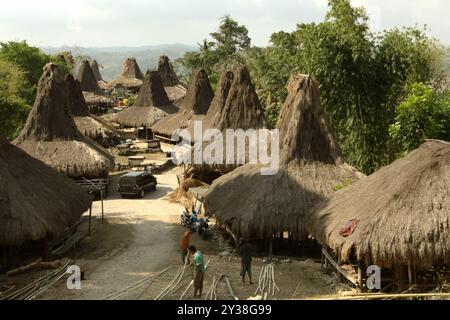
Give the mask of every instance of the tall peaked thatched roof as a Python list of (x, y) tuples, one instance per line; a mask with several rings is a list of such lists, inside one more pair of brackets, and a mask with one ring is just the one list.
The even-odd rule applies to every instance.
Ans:
[(65, 77), (68, 87), (69, 103), (70, 109), (74, 117), (75, 116), (89, 116), (89, 109), (86, 103), (81, 89), (80, 82), (73, 77), (73, 76), (69, 74)]
[(65, 79), (67, 83), (69, 91), (68, 93), (69, 97), (69, 105), (73, 115), (76, 126), (80, 132), (94, 140), (101, 138), (102, 139), (109, 137), (113, 137), (116, 131), (113, 125), (100, 118), (90, 114), (89, 109), (86, 103), (78, 81), (74, 79), (72, 75), (68, 74)]
[(227, 101), (229, 92), (234, 79), (234, 75), (232, 71), (223, 71), (219, 79), (216, 89), (215, 94), (208, 111), (208, 117), (212, 123), (216, 117), (221, 114), (225, 107), (226, 101)]
[(121, 76), (125, 78), (134, 79), (132, 78), (141, 79), (145, 78), (135, 58), (127, 58), (124, 62), (123, 66), (123, 70)]
[(37, 96), (24, 128), (14, 143), (31, 155), (52, 167), (72, 177), (97, 177), (105, 174), (115, 165), (112, 157), (103, 149), (81, 134), (75, 125), (69, 100), (69, 89), (68, 84), (63, 78), (61, 71), (57, 65), (49, 63), (44, 68), (43, 74), (39, 80)]
[(130, 89), (135, 89), (139, 88), (143, 84), (143, 80), (144, 76), (135, 58), (126, 58), (123, 64), (123, 70), (120, 76), (116, 79), (106, 84), (105, 88), (114, 88), (120, 86)]
[(82, 91), (93, 92), (95, 92), (99, 90), (99, 86), (98, 86), (96, 78), (88, 60), (83, 60), (78, 70), (77, 75), (77, 79), (80, 83)]
[(102, 75), (101, 75), (98, 62), (95, 60), (93, 60), (91, 64), (91, 68), (95, 77), (95, 78), (97, 82), (102, 81), (103, 81)]
[[(220, 112), (215, 108), (211, 108), (206, 117), (204, 123), (204, 128), (214, 128), (222, 131), (226, 129), (257, 129), (265, 127), (264, 109), (261, 106), (253, 84), (248, 71), (246, 67), (242, 66), (235, 70), (232, 83), (226, 99)], [(228, 78), (223, 80), (227, 83)]]
[(164, 87), (169, 87), (178, 85), (180, 82), (175, 72), (174, 71), (172, 64), (167, 56), (163, 55), (159, 57), (158, 69), (158, 73), (159, 73), (163, 83)]
[(80, 187), (68, 178), (60, 174), (40, 161), (30, 156), (20, 149), (12, 145), (0, 136), (0, 245), (19, 245), (28, 240), (39, 240), (44, 238), (49, 234), (54, 237), (60, 236), (68, 226), (76, 222), (85, 211), (89, 209), (91, 202), (91, 197)]
[(329, 164), (337, 164), (343, 162), (343, 157), (334, 133), (324, 109), (320, 105), (320, 98), (318, 86), (311, 77), (303, 75), (297, 75), (292, 78), (288, 86), (288, 95), (278, 121), (277, 127), (280, 131), (280, 144), (282, 147), (280, 157), (281, 161), (285, 164), (300, 164), (317, 161)]
[[(349, 183), (364, 176), (344, 163), (328, 161), (333, 158), (335, 140), (319, 102), (319, 94), (316, 83), (308, 76), (297, 76), (292, 79), (288, 88), (289, 94), (281, 111), (281, 116), (277, 126), (280, 132), (280, 168), (275, 175), (261, 175), (261, 165), (244, 165), (214, 181), (205, 197), (205, 206), (210, 214), (214, 214), (220, 222), (225, 224), (237, 235), (258, 239), (270, 237), (272, 233), (290, 231), (293, 237), (302, 238), (306, 236), (304, 222), (309, 209), (314, 205), (323, 200), (343, 183)], [(316, 150), (314, 144), (321, 145), (323, 152)], [(324, 153), (330, 153), (327, 157)]]
[(194, 120), (201, 120), (206, 114), (214, 96), (208, 77), (204, 69), (198, 69), (193, 71), (190, 84), (186, 95), (181, 104), (180, 112), (176, 114), (166, 117), (157, 122), (152, 128), (154, 132), (168, 136), (172, 135), (173, 131), (186, 128), (190, 126)]
[[(76, 78), (80, 84), (80, 87), (83, 93), (84, 98), (85, 102), (89, 105), (104, 104), (111, 105), (115, 104), (113, 98), (102, 89), (104, 86), (104, 81), (97, 81), (95, 74), (88, 60), (83, 60), (80, 66), (79, 66)], [(99, 87), (101, 83), (102, 88)]]
[(157, 71), (147, 71), (144, 81), (144, 84), (141, 88), (135, 103), (136, 106), (162, 106), (169, 105), (170, 102), (165, 91), (160, 77)]
[[(404, 157), (380, 169), (368, 177), (341, 191), (334, 194), (331, 198), (315, 207), (307, 225), (308, 231), (324, 244), (332, 249), (344, 262), (354, 254), (358, 260), (368, 265), (374, 264), (384, 267), (410, 264), (418, 267), (449, 263), (450, 255), (450, 142), (430, 140)], [(339, 230), (344, 227), (350, 219), (356, 219), (360, 221), (352, 234), (344, 238), (339, 234)]]
[(114, 117), (114, 121), (125, 127), (141, 127), (141, 126), (149, 128), (154, 125), (157, 121), (170, 114), (178, 112), (179, 108), (171, 104), (169, 100), (162, 84), (158, 71), (148, 71), (145, 77), (134, 106), (127, 108), (119, 113)]

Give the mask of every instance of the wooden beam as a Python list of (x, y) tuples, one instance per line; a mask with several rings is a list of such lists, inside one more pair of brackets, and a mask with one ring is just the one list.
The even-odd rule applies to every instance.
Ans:
[(333, 258), (325, 249), (326, 248), (322, 248), (322, 253), (323, 253), (325, 257), (336, 269), (340, 274), (358, 288), (358, 281), (352, 278), (341, 268), (340, 267), (337, 262), (335, 262)]

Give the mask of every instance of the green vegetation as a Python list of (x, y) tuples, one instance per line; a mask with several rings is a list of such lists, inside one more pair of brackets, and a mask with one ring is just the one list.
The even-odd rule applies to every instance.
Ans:
[(27, 118), (35, 99), (38, 81), (42, 73), (42, 70), (46, 63), (51, 62), (57, 63), (66, 74), (72, 68), (67, 65), (64, 59), (48, 55), (42, 52), (39, 48), (30, 46), (24, 41), (22, 42), (14, 42), (0, 43), (0, 135), (11, 139), (15, 138), (23, 126)]
[[(427, 138), (450, 140), (450, 107), (448, 87), (448, 48), (428, 36), (425, 29), (411, 28), (395, 28), (378, 33), (370, 30), (365, 9), (352, 7), (349, 0), (329, 0), (329, 9), (324, 21), (317, 23), (299, 23), (293, 32), (278, 31), (272, 34), (268, 47), (252, 47), (247, 28), (228, 16), (222, 17), (215, 32), (198, 44), (198, 51), (188, 51), (174, 63), (183, 82), (188, 83), (192, 69), (200, 67), (206, 69), (214, 90), (221, 71), (243, 63), (248, 66), (270, 127), (275, 127), (281, 107), (287, 95), (286, 86), (292, 74), (298, 73), (309, 74), (320, 84), (321, 101), (329, 117), (347, 161), (367, 175), (418, 146)], [(79, 57), (73, 57), (69, 51), (53, 57), (24, 42), (0, 43), (0, 113), (2, 126), (0, 133), (12, 139), (22, 126), (36, 93), (36, 86), (44, 65), (51, 60), (60, 64), (65, 71), (71, 70)]]
[(397, 107), (396, 112), (395, 123), (390, 126), (390, 134), (392, 138), (393, 150), (395, 150), (397, 156), (402, 156), (406, 153), (416, 148), (427, 139), (438, 139), (450, 141), (450, 93), (448, 90), (443, 92), (438, 92), (431, 87), (427, 86), (422, 83), (413, 84), (410, 94)]
[[(442, 99), (443, 104), (448, 103), (448, 96), (445, 92), (444, 48), (438, 41), (427, 36), (425, 30), (414, 28), (396, 28), (379, 33), (375, 33), (370, 30), (365, 9), (352, 7), (348, 0), (330, 0), (328, 12), (324, 21), (319, 23), (298, 24), (296, 30), (290, 33), (281, 31), (272, 34), (269, 46), (264, 48), (249, 47), (250, 39), (233, 51), (228, 60), (215, 58), (223, 51), (217, 49), (222, 42), (203, 42), (197, 57), (202, 63), (195, 65), (185, 60), (181, 61), (188, 70), (195, 66), (203, 66), (211, 75), (218, 71), (217, 61), (223, 61), (221, 67), (230, 65), (229, 60), (248, 65), (260, 99), (265, 108), (269, 124), (275, 126), (279, 111), (287, 95), (286, 86), (291, 75), (295, 73), (310, 74), (320, 85), (322, 103), (330, 118), (347, 161), (358, 169), (367, 174), (392, 161), (398, 156), (427, 137), (440, 137), (445, 138), (445, 134), (436, 134), (435, 126), (414, 137), (414, 141), (400, 142), (412, 138), (408, 131), (414, 129), (402, 127), (398, 133), (391, 126), (400, 121), (399, 104), (406, 99), (415, 83), (423, 83), (433, 89)], [(234, 21), (233, 28), (224, 29), (222, 20), (219, 29), (222, 33), (221, 39), (229, 39), (236, 36), (238, 23)], [(424, 108), (435, 108), (426, 102)], [(244, 26), (240, 26), (240, 31), (246, 30)], [(440, 128), (443, 124), (439, 122), (436, 126)], [(429, 111), (435, 115), (438, 111)], [(404, 127), (408, 124), (403, 119)]]
[(197, 68), (204, 68), (208, 74), (214, 90), (218, 80), (220, 72), (224, 69), (232, 68), (236, 64), (245, 62), (243, 55), (244, 50), (250, 48), (251, 40), (248, 35), (248, 30), (244, 25), (240, 25), (229, 16), (225, 16), (220, 21), (219, 27), (217, 31), (209, 34), (213, 40), (204, 39), (203, 42), (198, 44), (199, 51), (188, 52), (182, 57), (175, 61), (184, 66), (185, 74), (182, 75), (182, 79), (188, 80), (191, 70)]

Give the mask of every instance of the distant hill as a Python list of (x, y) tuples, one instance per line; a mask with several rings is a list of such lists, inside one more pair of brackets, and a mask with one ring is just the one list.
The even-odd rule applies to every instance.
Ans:
[(45, 52), (52, 54), (58, 53), (64, 51), (70, 51), (75, 56), (86, 56), (96, 60), (103, 68), (100, 70), (104, 79), (108, 81), (115, 79), (122, 72), (122, 64), (125, 58), (130, 57), (135, 57), (142, 71), (144, 72), (148, 69), (153, 69), (157, 66), (160, 55), (165, 54), (173, 61), (177, 58), (182, 56), (186, 51), (196, 51), (198, 47), (181, 44), (164, 44), (162, 45), (134, 47), (73, 47), (69, 46), (55, 47), (42, 47), (41, 49)]

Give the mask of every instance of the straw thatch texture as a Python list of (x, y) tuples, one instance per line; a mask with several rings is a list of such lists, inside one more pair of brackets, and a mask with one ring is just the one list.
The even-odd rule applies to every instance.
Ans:
[(95, 60), (93, 60), (91, 64), (91, 68), (93, 72), (96, 82), (103, 81), (102, 75), (101, 75), (98, 62)]
[(96, 60), (93, 60), (91, 64), (91, 68), (92, 70), (98, 85), (100, 89), (107, 89), (107, 83), (103, 78), (100, 72), (100, 66)]
[(105, 86), (110, 89), (120, 86), (129, 89), (137, 89), (143, 84), (143, 80), (144, 76), (139, 67), (135, 58), (128, 58), (124, 61), (122, 74), (116, 79), (110, 82)]
[(170, 137), (175, 130), (187, 128), (192, 125), (193, 121), (202, 119), (206, 114), (214, 96), (208, 77), (204, 69), (198, 69), (193, 71), (187, 94), (183, 100), (179, 113), (165, 117), (156, 123), (152, 128), (154, 132), (165, 136)]
[(73, 76), (69, 74), (65, 78), (68, 88), (69, 99), (68, 100), (69, 104), (69, 108), (71, 111), (73, 116), (82, 117), (89, 116), (89, 109), (86, 103), (81, 89), (80, 82), (73, 77)]
[(83, 60), (78, 70), (76, 78), (80, 84), (80, 87), (83, 93), (84, 101), (89, 105), (113, 105), (114, 101), (112, 97), (101, 88), (98, 81), (96, 80), (96, 76), (87, 60)]
[(74, 79), (71, 75), (67, 75), (66, 80), (69, 90), (69, 103), (74, 119), (76, 125), (79, 131), (90, 138), (95, 140), (99, 138), (112, 137), (115, 135), (115, 130), (114, 126), (101, 118), (90, 115), (88, 106), (85, 101), (78, 81)]
[[(257, 129), (265, 127), (264, 109), (261, 106), (253, 84), (248, 71), (246, 67), (239, 67), (234, 73), (230, 89), (226, 90), (230, 79), (229, 73), (225, 73), (221, 80), (217, 89), (219, 97), (213, 103), (204, 121), (203, 129), (214, 128), (220, 131), (227, 129)], [(224, 93), (228, 92), (224, 101)]]
[[(239, 67), (234, 73), (228, 72), (223, 72), (221, 76), (216, 90), (216, 94), (213, 100), (206, 116), (202, 122), (203, 132), (209, 129), (215, 129), (222, 132), (224, 145), (223, 149), (226, 149), (227, 136), (226, 129), (242, 130), (255, 129), (263, 129), (265, 126), (264, 112), (261, 106), (248, 72), (245, 67)], [(209, 164), (195, 165), (196, 170), (205, 171), (217, 171), (223, 175), (241, 165), (237, 164), (237, 145), (235, 145), (235, 159), (234, 164), (229, 165), (225, 164), (225, 158), (223, 158), (223, 164)], [(193, 127), (186, 128), (192, 136), (193, 141), (197, 142), (198, 138), (195, 133)], [(212, 144), (209, 142), (202, 142), (203, 150)], [(246, 153), (248, 154), (249, 143), (246, 141)]]
[(178, 104), (178, 102), (184, 98), (187, 92), (187, 89), (183, 86), (180, 84), (173, 86), (165, 86), (164, 88), (169, 99), (173, 104)]
[(80, 82), (81, 90), (84, 91), (91, 92), (95, 92), (99, 90), (99, 86), (98, 86), (96, 78), (88, 60), (83, 60), (78, 70), (77, 77), (76, 77), (79, 82)]
[(159, 75), (157, 71), (150, 71), (147, 72), (142, 86), (139, 92), (135, 105), (127, 108), (116, 115), (113, 119), (122, 126), (127, 127), (144, 127), (149, 128), (154, 125), (157, 121), (170, 114), (173, 114), (179, 111), (179, 108), (171, 104), (165, 92)]
[(158, 68), (157, 70), (160, 75), (164, 87), (169, 87), (178, 85), (180, 82), (175, 72), (174, 72), (172, 64), (167, 56), (163, 55), (159, 57)]
[(49, 233), (53, 238), (61, 235), (66, 227), (76, 222), (80, 217), (91, 206), (91, 197), (80, 187), (68, 178), (52, 169), (40, 161), (30, 156), (23, 151), (9, 143), (4, 139), (0, 137), (0, 245), (19, 245), (28, 240), (39, 240), (45, 238)]
[(14, 143), (31, 155), (70, 177), (98, 177), (107, 175), (108, 171), (114, 167), (114, 162), (111, 155), (79, 132), (75, 124), (70, 108), (68, 83), (63, 78), (60, 70), (57, 65), (49, 63), (44, 68), (44, 73), (39, 81), (37, 97), (24, 127), (21, 133)]
[[(333, 195), (330, 199), (318, 205), (313, 211), (307, 225), (308, 231), (324, 244), (329, 247), (345, 262), (355, 254), (357, 259), (368, 265), (375, 264), (381, 267), (390, 267), (394, 265), (410, 265), (419, 267), (440, 264), (448, 264), (450, 260), (450, 143), (430, 140), (404, 157), (382, 168), (366, 178)], [(344, 227), (351, 218), (361, 220), (352, 234), (345, 238), (339, 235), (339, 230)]]
[[(277, 232), (290, 232), (294, 238), (301, 239), (306, 236), (305, 221), (309, 209), (344, 184), (354, 181), (364, 176), (340, 160), (342, 159), (332, 152), (338, 150), (335, 138), (320, 104), (317, 84), (308, 76), (299, 76), (292, 79), (288, 88), (289, 95), (281, 111), (281, 116), (277, 125), (280, 132), (280, 169), (275, 175), (261, 175), (261, 165), (245, 165), (215, 180), (205, 196), (205, 206), (210, 214), (214, 214), (220, 222), (226, 224), (236, 235), (256, 239), (266, 238)], [(315, 148), (315, 144), (321, 146), (320, 150)]]

